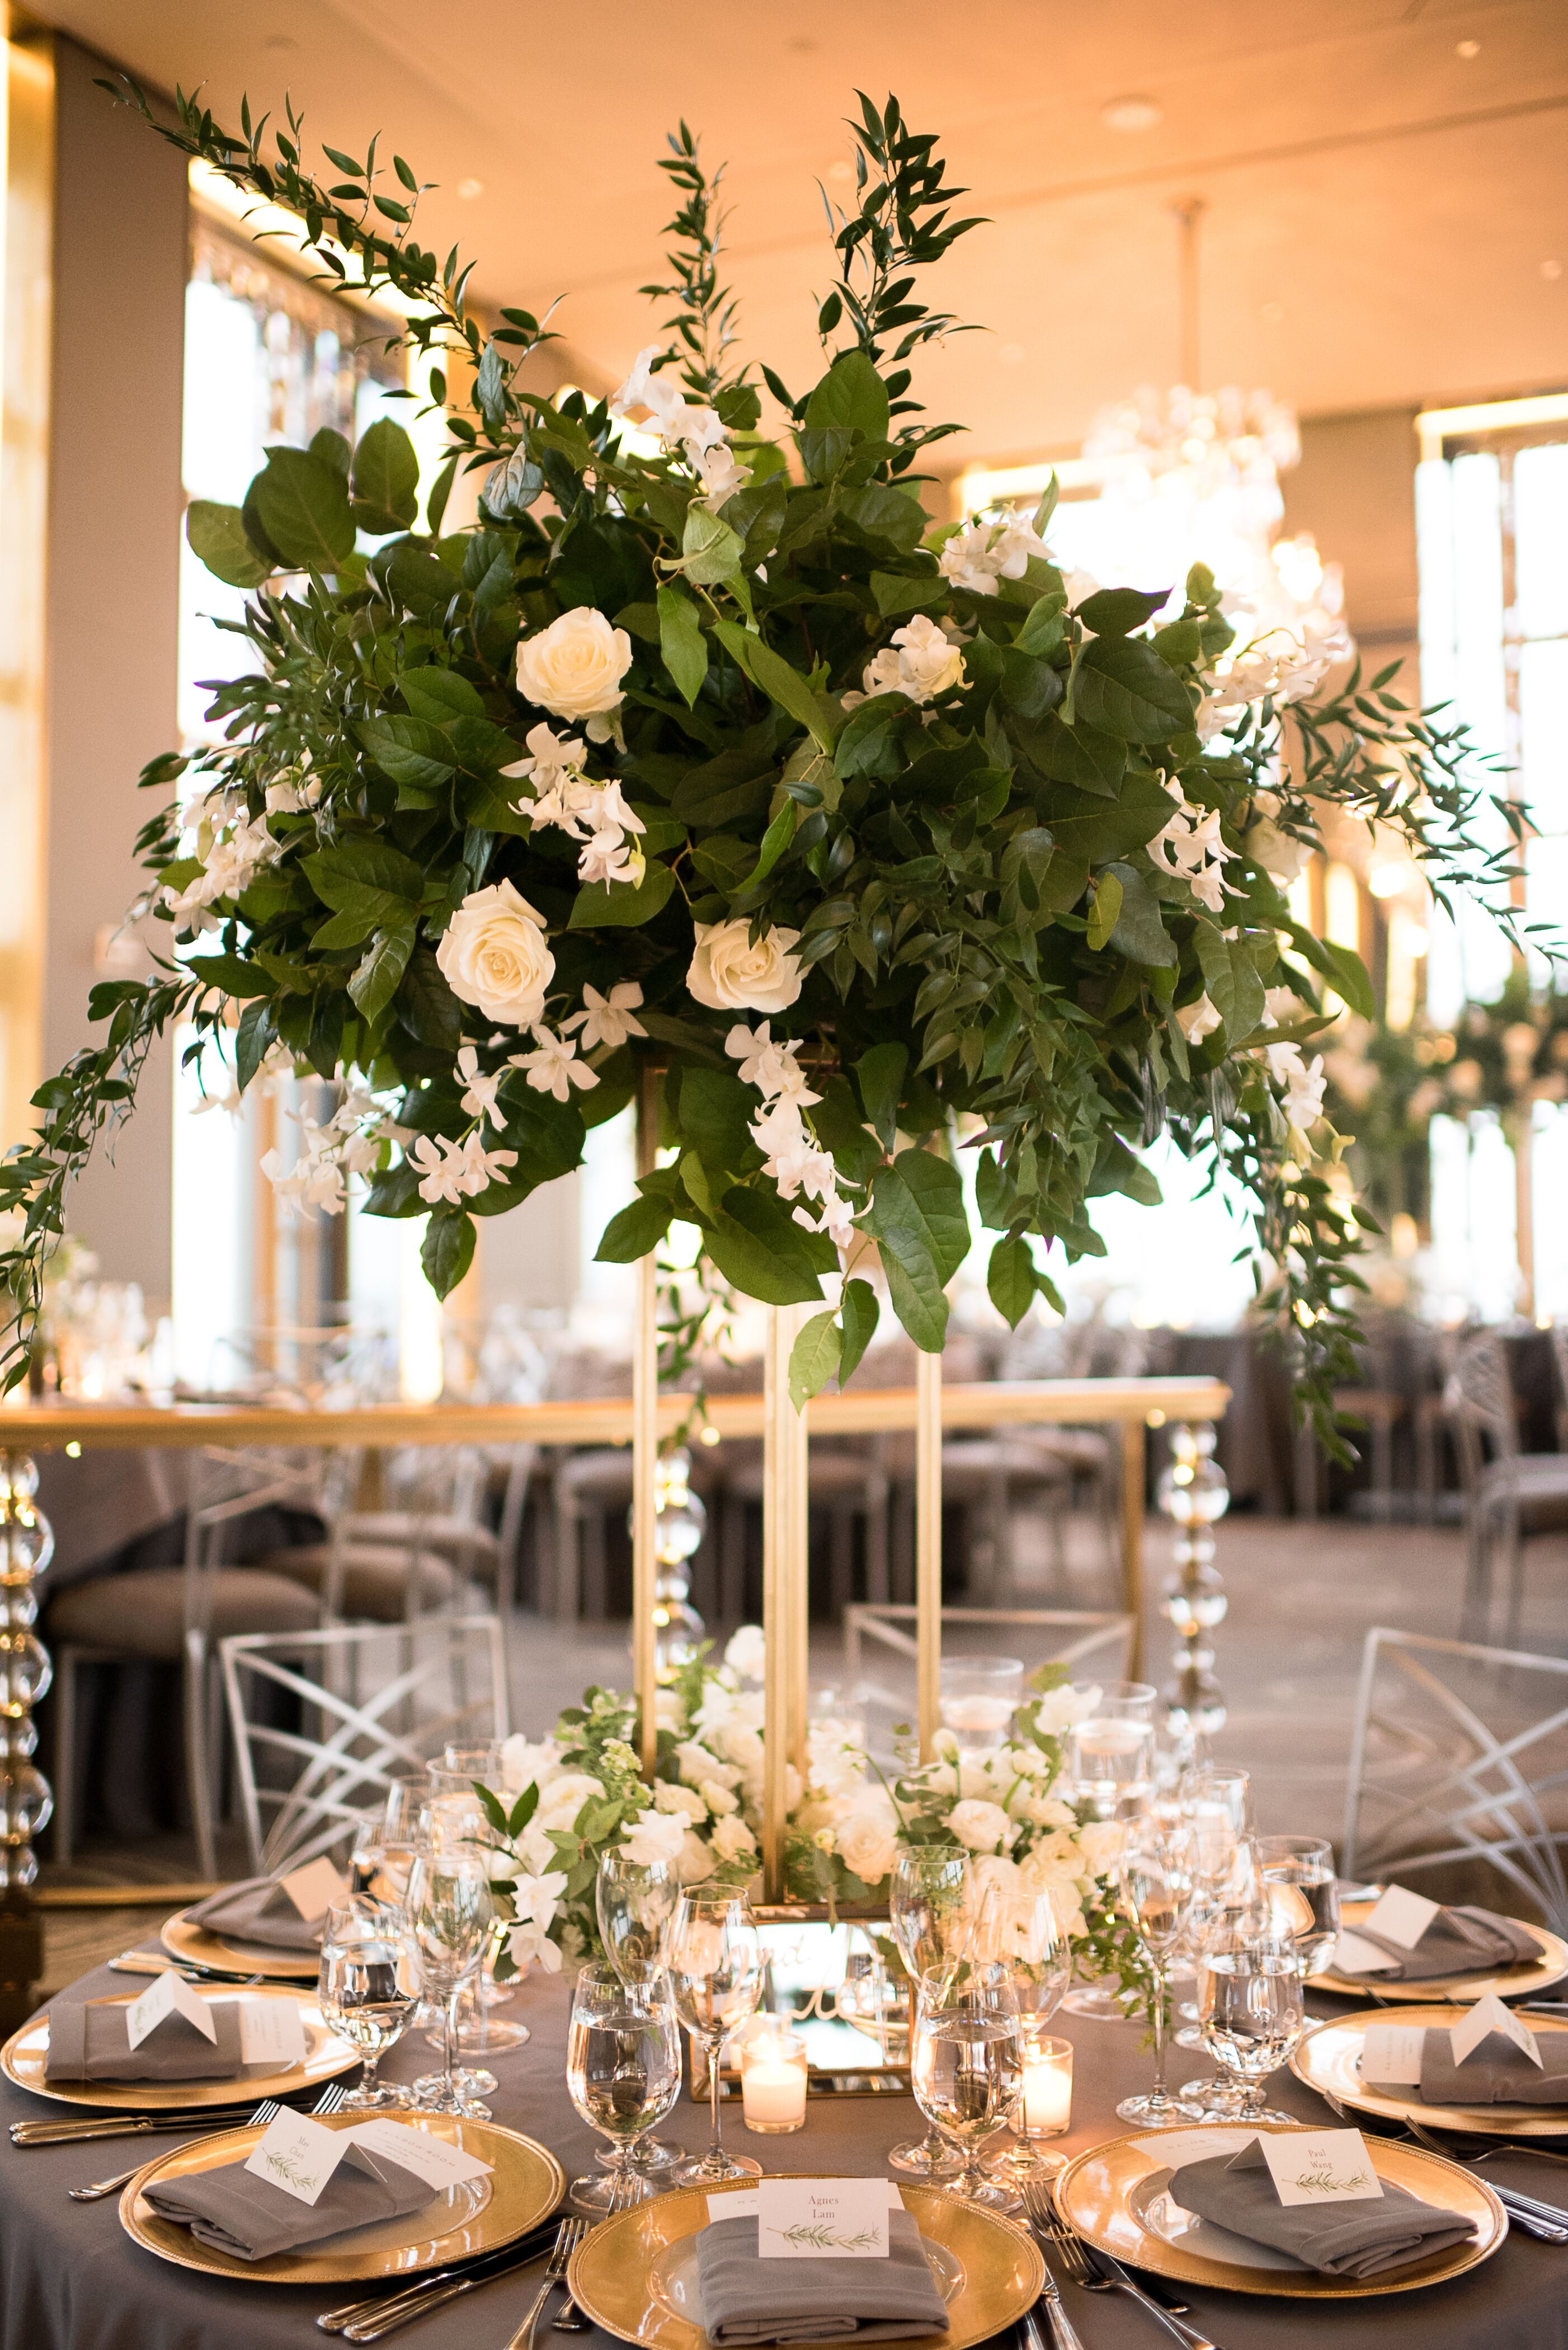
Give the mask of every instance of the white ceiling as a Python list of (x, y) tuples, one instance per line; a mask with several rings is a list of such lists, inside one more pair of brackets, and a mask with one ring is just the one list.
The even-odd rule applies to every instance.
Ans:
[[(817, 180), (845, 161), (854, 88), (897, 90), (915, 127), (940, 131), (955, 179), (992, 223), (962, 243), (939, 275), (942, 305), (986, 327), (930, 356), (919, 381), (929, 406), (971, 426), (955, 461), (1059, 450), (1076, 442), (1096, 407), (1141, 380), (1170, 380), (1179, 366), (1173, 199), (1205, 197), (1201, 318), (1204, 380), (1269, 384), (1311, 415), (1562, 385), (1568, 378), (1568, 8), (1557, 0), (1195, 0), (1179, 8), (1145, 0), (807, 0), (721, 9), (671, 0), (545, 6), (532, 0), (44, 0), (58, 25), (157, 85), (202, 83), (221, 115), (295, 96), (314, 135), (357, 151), (376, 130), (440, 187), (421, 216), (433, 244), (461, 238), (486, 297), (538, 307), (565, 293), (558, 324), (611, 380), (649, 334), (639, 285), (657, 273), (669, 197), (653, 166), (665, 130), (685, 115), (712, 161), (731, 158), (732, 260), (747, 346), (798, 385), (816, 372), (813, 299), (829, 276)], [(1133, 93), (1154, 99), (1164, 119), (1135, 135), (1106, 126), (1106, 102)]]

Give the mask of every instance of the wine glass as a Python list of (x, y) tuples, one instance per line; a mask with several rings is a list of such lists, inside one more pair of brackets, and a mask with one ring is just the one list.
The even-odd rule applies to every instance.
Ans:
[(636, 2156), (639, 2140), (671, 2111), (681, 2087), (679, 2032), (666, 1985), (659, 1980), (628, 1983), (609, 1965), (591, 1965), (582, 1970), (575, 1991), (568, 2037), (566, 2079), (573, 2106), (583, 2119), (611, 2141), (609, 2174), (574, 2180), (569, 2196), (575, 2208), (602, 2217), (658, 2192)]
[(1154, 2050), (1154, 2082), (1151, 2090), (1123, 2100), (1116, 2106), (1118, 2118), (1156, 2127), (1204, 2119), (1199, 2106), (1168, 2093), (1165, 2078), (1169, 1960), (1185, 1928), (1192, 1887), (1187, 1838), (1181, 1829), (1151, 1814), (1127, 1822), (1118, 1862), (1118, 1886), (1122, 1908), (1137, 1939), (1152, 1981), (1150, 2009)]
[(329, 1909), (323, 1929), (318, 1981), (318, 2002), (328, 2027), (361, 2052), (362, 2083), (343, 2098), (343, 2110), (369, 2113), (404, 2108), (411, 2102), (406, 2088), (377, 2082), (377, 2070), (381, 2057), (402, 2035), (419, 2001), (419, 1960), (400, 1912), (368, 1898), (358, 1897)]
[[(493, 1967), (508, 1933), (508, 1918), (504, 1909), (497, 1908), (482, 1969), (464, 1989), (459, 2011), (458, 2052), (462, 2056), (483, 2056), (508, 2053), (526, 2043), (531, 2035), (526, 2024), (493, 2017), (491, 2011), (514, 2000), (514, 1990), (493, 1982)], [(458, 1841), (484, 1858), (487, 1868), (495, 1840), (493, 1827), (476, 1789), (478, 1773), (433, 1763), (428, 1766), (427, 1819), (439, 1825), (441, 1835)], [(460, 2073), (460, 2085), (464, 2095), (488, 2095), (499, 2086), (494, 2074), (483, 2066), (463, 2066)], [(495, 1770), (500, 1770), (498, 1748), (447, 1751), (496, 1756)]]
[[(1183, 1974), (1194, 1964), (1207, 1935), (1224, 1915), (1228, 1887), (1234, 1883), (1239, 1840), (1246, 1835), (1250, 1820), (1250, 1776), (1235, 1766), (1199, 1764), (1183, 1775), (1179, 1790), (1178, 1814), (1186, 1835), (1193, 1887), (1183, 1950)], [(1175, 2044), (1189, 2049), (1202, 2046), (1196, 2003), (1189, 2001), (1178, 2010), (1182, 2028), (1174, 2034)]]
[(1023, 2091), (1023, 2056), (1017, 2002), (1006, 1969), (977, 1960), (956, 1972), (929, 1974), (918, 1982), (912, 2048), (912, 2081), (916, 2100), (926, 2119), (959, 2151), (960, 2176), (942, 2182), (946, 2193), (997, 2210), (1016, 2211), (1022, 2205), (1013, 2189), (985, 2173), (979, 2159), (980, 2141), (1004, 2124)]
[(416, 2100), (422, 2110), (489, 2119), (489, 2108), (477, 2099), (465, 2095), (454, 2076), (460, 1999), (465, 1984), (479, 1971), (494, 1917), (485, 1856), (461, 1839), (438, 1835), (414, 1857), (404, 1910), (419, 1950), (423, 1991), (441, 2002), (443, 2021), (441, 2073), (421, 2077), (414, 2085)]
[[(628, 1859), (621, 1848), (611, 1848), (601, 1855), (596, 1884), (596, 1908), (601, 1938), (610, 1967), (627, 1987), (647, 1989), (660, 1980), (664, 1933), (675, 1908), (679, 1887), (668, 1863), (638, 1864)], [(679, 2149), (645, 2134), (627, 2155), (616, 2145), (599, 2153), (597, 2160), (612, 2171), (626, 2163), (640, 2175), (667, 2171), (680, 2159)]]
[(706, 2154), (681, 2164), (673, 2176), (679, 2185), (711, 2185), (761, 2173), (761, 2165), (749, 2157), (732, 2157), (722, 2146), (720, 2055), (725, 2038), (756, 2011), (763, 1989), (763, 1960), (756, 1926), (746, 1897), (731, 1892), (696, 1888), (681, 1893), (668, 1929), (664, 1958), (675, 2008), (680, 2022), (701, 2042), (708, 2064), (711, 2117), (711, 2145)]
[[(1049, 1893), (1034, 1893), (994, 1881), (984, 1889), (972, 1950), (976, 1961), (1003, 1967), (1013, 1995), (1025, 2047), (1039, 2041), (1065, 1992), (1071, 1975), (1071, 1952)], [(989, 2176), (1017, 2185), (1061, 2168), (1061, 2158), (1042, 2157), (1029, 2135), (1023, 2098), (1012, 2124), (1021, 2141), (985, 2166)]]
[(1263, 2085), (1266, 2077), (1288, 2062), (1305, 2029), (1303, 1982), (1299, 1956), (1291, 1939), (1275, 1933), (1264, 1908), (1254, 1908), (1219, 1932), (1200, 1957), (1199, 1970), (1199, 2026), (1205, 2049), (1229, 2076), (1227, 2098), (1215, 2108), (1221, 2117), (1249, 2123), (1293, 2123), (1299, 2117), (1267, 2107)]
[(1339, 1894), (1332, 1847), (1326, 1840), (1308, 1836), (1270, 1835), (1256, 1840), (1269, 1910), (1274, 1932), (1294, 1949), (1303, 1981), (1329, 1963), (1340, 1931)]
[[(892, 1932), (909, 1979), (912, 2012), (916, 1987), (925, 1976), (950, 1976), (963, 1960), (974, 1921), (973, 1880), (966, 1855), (954, 1846), (932, 1846), (901, 1847), (896, 1861), (890, 1885), (889, 1911)], [(934, 2124), (922, 2138), (901, 2142), (890, 2150), (888, 2159), (893, 2168), (918, 2178), (946, 2178), (962, 2165)]]

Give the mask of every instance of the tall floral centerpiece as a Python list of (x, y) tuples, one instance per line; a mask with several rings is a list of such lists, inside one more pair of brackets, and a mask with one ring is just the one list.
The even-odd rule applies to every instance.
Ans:
[[(586, 1134), (657, 1072), (659, 1158), (602, 1236), (602, 1259), (641, 1259), (680, 1219), (724, 1283), (775, 1305), (817, 1301), (792, 1358), (796, 1401), (856, 1367), (886, 1298), (919, 1348), (940, 1350), (950, 1282), (973, 1243), (959, 1157), (968, 1152), (995, 1304), (1012, 1324), (1052, 1285), (1042, 1252), (1101, 1253), (1087, 1205), (1097, 1193), (1156, 1194), (1139, 1150), (1158, 1136), (1239, 1179), (1255, 1208), (1259, 1285), (1297, 1352), (1297, 1393), (1326, 1420), (1352, 1358), (1356, 1226), (1327, 1177), (1342, 1143), (1322, 1116), (1325, 993), (1370, 1010), (1361, 963), (1298, 920), (1285, 895), (1326, 802), (1397, 832), (1438, 891), (1505, 875), (1505, 854), (1479, 845), (1463, 730), (1402, 705), (1385, 675), (1330, 693), (1291, 641), (1237, 642), (1208, 573), (1071, 598), (1050, 549), (1051, 496), (1028, 525), (981, 514), (947, 519), (924, 462), (952, 426), (926, 420), (911, 369), (928, 342), (960, 328), (922, 297), (922, 273), (968, 232), (931, 137), (862, 100), (854, 207), (834, 216), (818, 380), (802, 390), (740, 359), (734, 306), (721, 281), (716, 192), (684, 127), (663, 166), (680, 197), (659, 327), (610, 400), (545, 396), (529, 364), (549, 333), (528, 311), (472, 303), (470, 267), (418, 242), (419, 178), (405, 160), (327, 149), (327, 177), (308, 170), (298, 118), (224, 130), (193, 97), (160, 132), (256, 200), (291, 211), (326, 280), (398, 295), (449, 450), (430, 484), (398, 423), (270, 449), (241, 506), (191, 505), (190, 544), (218, 578), (249, 590), (246, 671), (213, 688), (212, 742), (145, 769), (147, 901), (169, 939), (153, 976), (99, 984), (91, 1003), (107, 1034), (39, 1090), (40, 1130), (0, 1170), (0, 1205), (24, 1216), (0, 1275), (21, 1304), (6, 1368), (20, 1377), (42, 1269), (74, 1172), (131, 1102), (151, 1042), (179, 1020), (247, 1087), (276, 1066), (331, 1081), (337, 1104), (267, 1171), (301, 1213), (339, 1214), (356, 1185), (372, 1214), (428, 1218), (422, 1263), (443, 1296), (472, 1262), (476, 1219), (507, 1212), (583, 1159)], [(478, 476), (477, 518), (445, 526), (458, 474)]]

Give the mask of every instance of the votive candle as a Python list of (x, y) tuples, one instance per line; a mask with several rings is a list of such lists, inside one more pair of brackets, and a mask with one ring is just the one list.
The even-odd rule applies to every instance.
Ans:
[(1033, 2034), (1023, 2039), (1023, 2134), (1029, 2138), (1061, 2135), (1070, 2127), (1073, 2076), (1073, 2046), (1067, 2040), (1047, 2034)]
[(808, 2071), (807, 2054), (804, 2041), (791, 2032), (755, 2028), (741, 2046), (741, 2063), (743, 2119), (747, 2128), (757, 2134), (784, 2134), (799, 2130), (805, 2124)]

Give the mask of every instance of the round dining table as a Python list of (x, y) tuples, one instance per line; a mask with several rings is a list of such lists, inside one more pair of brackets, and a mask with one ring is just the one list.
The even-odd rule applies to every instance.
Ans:
[[(23, 2148), (0, 2136), (0, 2350), (305, 2350), (335, 2338), (317, 2332), (317, 2315), (379, 2289), (232, 2283), (175, 2266), (138, 2247), (122, 2230), (116, 2197), (83, 2206), (69, 2199), (70, 2187), (114, 2175), (178, 2142), (170, 2136)], [(1316, 2303), (1184, 2287), (1192, 2324), (1222, 2350), (1542, 2350), (1568, 2346), (1568, 2251), (1513, 2231), (1494, 2257), (1455, 2279), (1406, 2293)], [(522, 2048), (490, 2059), (501, 2086), (489, 2101), (495, 2119), (548, 2146), (572, 2178), (591, 2168), (601, 2140), (573, 2111), (565, 2081), (570, 1972), (526, 1980), (506, 2014), (527, 2022), (532, 2037)], [(813, 2096), (804, 2129), (784, 2138), (747, 2133), (736, 2101), (724, 2106), (725, 2139), (772, 2171), (841, 2176), (884, 2174), (888, 2150), (918, 2119), (906, 2095)], [(1057, 2143), (1069, 2155), (1127, 2132), (1113, 2111), (1117, 2099), (1148, 2084), (1149, 2056), (1140, 2027), (1063, 2016), (1053, 2026), (1075, 2047), (1072, 2130)], [(387, 2337), (410, 2350), (504, 2350), (537, 2289), (543, 2262), (481, 2286)], [(1131, 2301), (1063, 2285), (1066, 2307), (1085, 2350), (1143, 2350), (1171, 2338)], [(1523, 2152), (1488, 2164), (1482, 2177), (1568, 2203), (1568, 2170)], [(1343, 2126), (1319, 2097), (1284, 2073), (1271, 2084), (1271, 2100), (1318, 2127)], [(707, 2144), (708, 2108), (684, 2096), (659, 2133), (695, 2152)], [(64, 2109), (0, 2080), (3, 2120), (58, 2116)], [(418, 2033), (385, 2059), (383, 2077), (410, 2080), (435, 2061)], [(62, 1994), (71, 2001), (123, 1994), (134, 1979), (99, 1968)], [(1210, 2067), (1173, 2049), (1173, 2080)], [(613, 2337), (595, 2330), (576, 2337), (587, 2350), (606, 2350)], [(1346, 2002), (1314, 1996), (1318, 2013), (1346, 2012)], [(546, 2312), (538, 2335), (542, 2350), (558, 2300)]]

